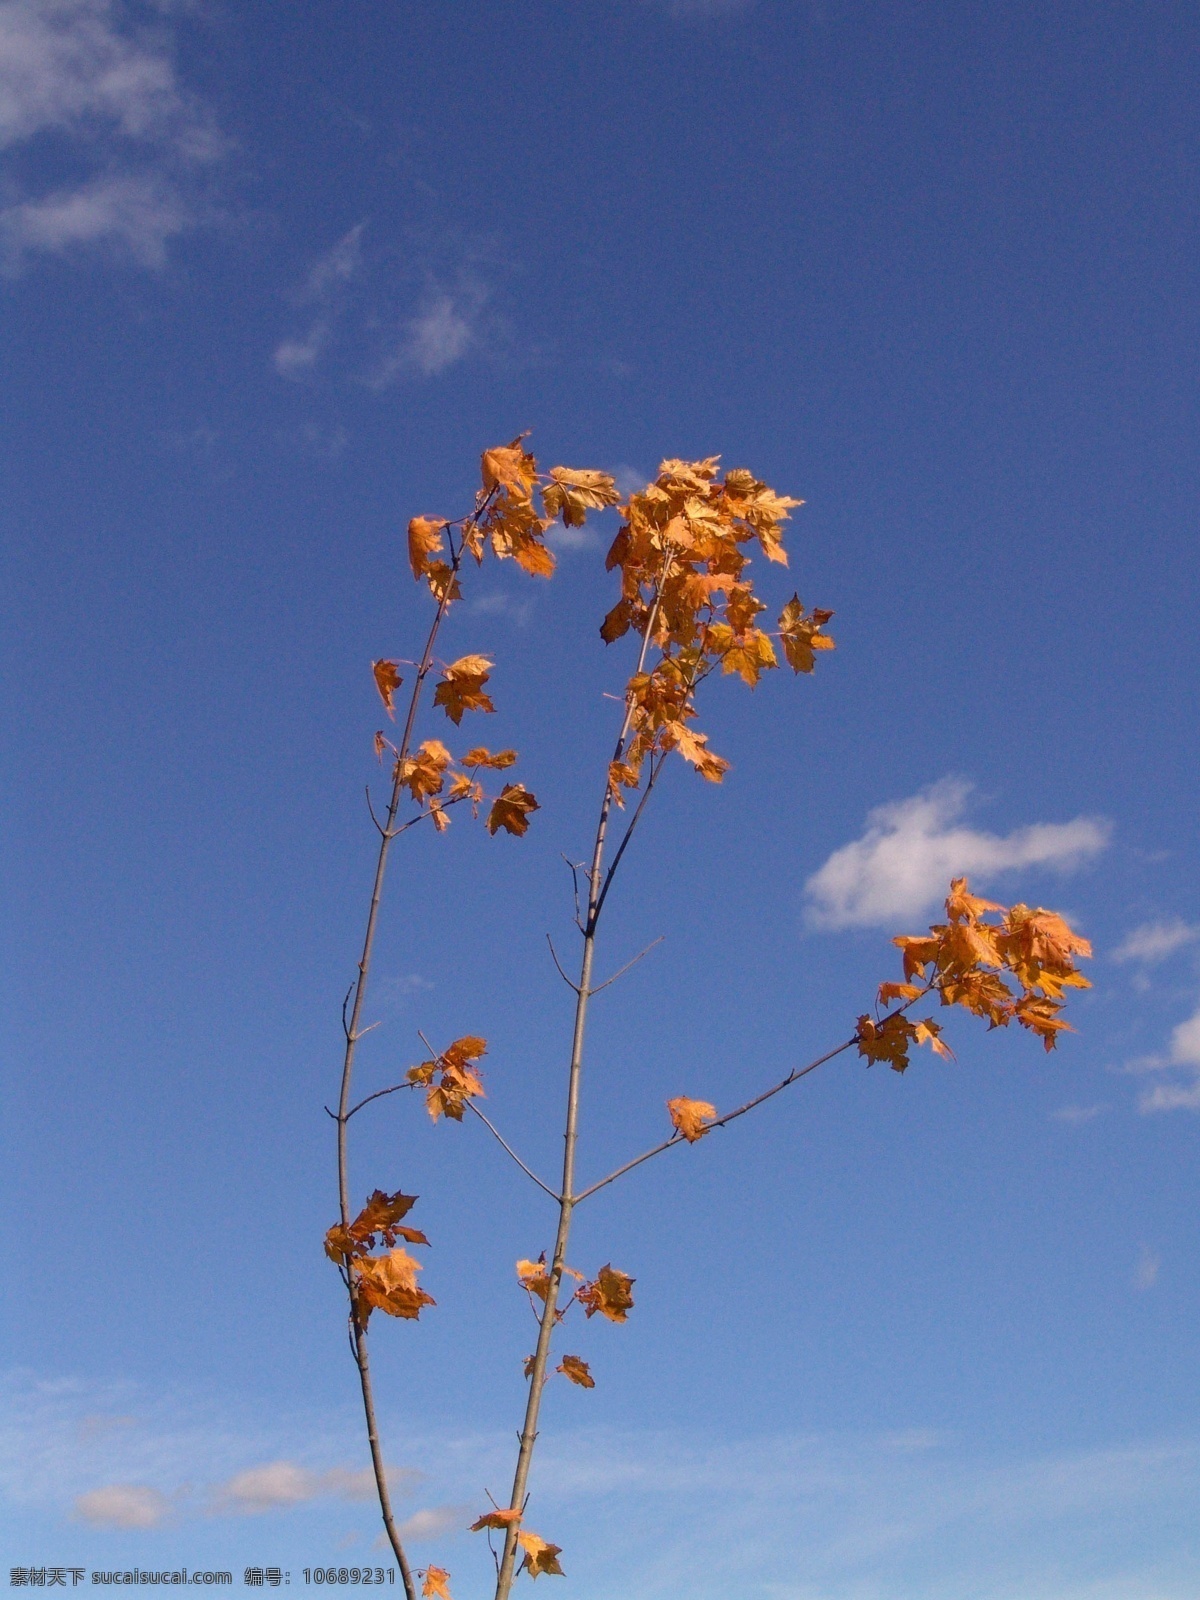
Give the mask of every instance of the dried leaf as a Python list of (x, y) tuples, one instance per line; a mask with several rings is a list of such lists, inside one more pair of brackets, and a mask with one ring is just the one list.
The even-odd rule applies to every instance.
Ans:
[(583, 1284), (576, 1292), (576, 1297), (585, 1308), (585, 1313), (589, 1319), (598, 1312), (611, 1321), (619, 1323), (627, 1320), (627, 1313), (633, 1304), (631, 1289), (635, 1280), (605, 1264), (592, 1282)]
[(474, 1532), (489, 1529), (506, 1530), (509, 1525), (520, 1522), (523, 1513), (518, 1509), (496, 1509), (484, 1514), (466, 1530)]
[(577, 1356), (565, 1355), (556, 1370), (561, 1373), (578, 1386), (590, 1389), (595, 1387), (595, 1380), (591, 1377), (588, 1363)]
[(446, 519), (418, 517), (411, 520), (408, 527), (408, 545), (410, 562), (415, 580), (427, 575), (431, 564), (431, 557), (442, 552), (443, 542), (440, 530), (446, 526)]
[(517, 759), (517, 751), (510, 749), (503, 750), (493, 754), (485, 747), (473, 747), (461, 759), (461, 764), (468, 768), (488, 768), (502, 770), (513, 766)]
[[(398, 663), (391, 660), (380, 660), (372, 662), (372, 668), (377, 688), (389, 716), (394, 720), (395, 709), (393, 697), (396, 690), (401, 686), (402, 680), (398, 672)], [(376, 735), (376, 754), (380, 755), (385, 742), (381, 733)]]
[(667, 1102), (667, 1107), (672, 1123), (688, 1142), (696, 1142), (710, 1130), (704, 1123), (716, 1117), (716, 1107), (710, 1103), (683, 1097), (678, 1097)]
[(486, 824), (489, 832), (494, 836), (500, 827), (517, 837), (523, 836), (528, 830), (528, 815), (539, 808), (535, 796), (520, 784), (506, 786), (493, 804)]
[(379, 1309), (390, 1315), (406, 1319), (417, 1319), (423, 1306), (436, 1304), (435, 1300), (417, 1286), (416, 1275), (422, 1265), (400, 1247), (383, 1256), (355, 1257), (350, 1264), (355, 1286), (355, 1299), (364, 1322), (372, 1309)]
[(477, 710), (494, 713), (495, 707), (491, 699), (483, 690), (494, 662), (482, 655), (468, 655), (457, 660), (444, 670), (442, 681), (435, 690), (434, 703), (443, 707), (447, 715), (456, 725), (460, 724), (464, 710)]
[(434, 1566), (426, 1568), (421, 1592), (422, 1600), (453, 1600), (447, 1587), (450, 1575), (447, 1570)]
[(521, 1570), (527, 1571), (534, 1580), (540, 1574), (565, 1575), (556, 1558), (561, 1552), (561, 1547), (549, 1543), (533, 1532), (522, 1531), (517, 1534), (517, 1541), (526, 1554)]
[(780, 635), (786, 659), (796, 673), (812, 673), (815, 663), (814, 652), (835, 649), (834, 640), (819, 631), (823, 624), (832, 618), (833, 612), (815, 608), (811, 616), (806, 615), (798, 595), (793, 595), (779, 618)]
[(537, 480), (536, 459), (524, 449), (522, 441), (528, 434), (523, 432), (507, 446), (491, 448), (483, 452), (481, 460), (482, 483), (486, 493), (500, 487), (519, 499), (528, 499)]

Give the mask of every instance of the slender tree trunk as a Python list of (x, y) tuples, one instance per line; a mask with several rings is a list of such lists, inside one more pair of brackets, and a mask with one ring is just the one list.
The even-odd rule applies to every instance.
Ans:
[[(574, 1207), (575, 1166), (581, 1078), (587, 1016), (590, 997), (597, 925), (604, 897), (603, 860), (612, 796), (606, 773), (606, 783), (588, 877), (588, 900), (569, 1069), (559, 1217), (546, 1297), (541, 1315), (509, 1508), (523, 1511), (536, 1439), (540, 1405), (546, 1376)], [(496, 1600), (509, 1600), (518, 1549), (516, 1524), (506, 1528), (504, 1550), (497, 1570)], [(659, 611), (659, 595), (667, 572), (663, 570), (641, 641), (637, 672), (642, 672)], [(629, 700), (612, 759), (620, 761), (629, 735), (633, 711)]]
[[(380, 905), (394, 825), (402, 793), (398, 766), (409, 754), (423, 683), (431, 667), (436, 639), (449, 602), (444, 596), (439, 603), (416, 674), (400, 746), (386, 821), (381, 834), (369, 910), (349, 1021), (345, 1026), (345, 1047), (337, 1119), (337, 1151), (339, 1198), (342, 1228), (349, 1228), (352, 1218), (349, 1186), (347, 1129), (354, 1062), (371, 964)], [(399, 1567), (407, 1600), (417, 1600), (415, 1585), (393, 1516), (376, 1419), (365, 1324), (360, 1320), (351, 1266), (347, 1265), (345, 1276), (350, 1305), (351, 1345), (359, 1375), (374, 1477), (384, 1527)], [(452, 570), (456, 573), (463, 553), (461, 544), (453, 557)]]

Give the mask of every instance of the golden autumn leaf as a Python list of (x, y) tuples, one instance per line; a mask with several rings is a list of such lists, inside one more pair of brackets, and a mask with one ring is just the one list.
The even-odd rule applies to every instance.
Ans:
[(429, 564), (424, 574), (429, 588), (435, 599), (448, 604), (461, 597), (461, 590), (455, 570), (447, 563), (438, 561)]
[(716, 1117), (716, 1107), (710, 1103), (678, 1096), (667, 1102), (668, 1113), (674, 1126), (688, 1142), (696, 1142), (710, 1130), (704, 1123)]
[(398, 1247), (386, 1255), (356, 1257), (350, 1262), (355, 1288), (355, 1298), (364, 1322), (372, 1309), (379, 1309), (392, 1316), (407, 1319), (417, 1319), (423, 1306), (436, 1304), (435, 1300), (416, 1285), (416, 1274), (422, 1266), (402, 1248)]
[(461, 764), (468, 768), (480, 767), (501, 770), (511, 767), (517, 761), (517, 751), (510, 749), (503, 750), (493, 754), (485, 747), (472, 747), (461, 759)]
[(440, 793), (444, 785), (446, 769), (452, 760), (449, 750), (438, 740), (427, 740), (420, 745), (417, 753), (397, 763), (395, 773), (398, 782), (409, 789), (414, 800), (421, 803), (430, 796)]
[(524, 835), (528, 828), (528, 815), (540, 807), (534, 795), (521, 784), (507, 785), (493, 804), (486, 825), (490, 834), (494, 835), (501, 828), (518, 837)]
[(390, 1247), (399, 1235), (410, 1242), (428, 1244), (426, 1236), (418, 1230), (401, 1226), (400, 1221), (414, 1205), (418, 1197), (406, 1195), (399, 1191), (391, 1195), (377, 1188), (368, 1199), (365, 1206), (347, 1229), (337, 1224), (328, 1230), (325, 1241), (326, 1254), (335, 1261), (346, 1261), (352, 1256), (364, 1255), (374, 1244), (376, 1234)]
[[(394, 719), (395, 710), (393, 697), (396, 690), (401, 686), (402, 680), (398, 671), (398, 663), (391, 660), (380, 660), (372, 662), (372, 669), (377, 688), (389, 716)], [(381, 755), (384, 742), (382, 734), (376, 734), (376, 754)]]
[(516, 1271), (520, 1284), (530, 1294), (535, 1295), (545, 1303), (549, 1293), (552, 1280), (545, 1263), (544, 1252), (537, 1262), (522, 1258), (516, 1262)]
[(811, 673), (815, 667), (814, 651), (835, 649), (834, 641), (819, 630), (835, 613), (817, 608), (810, 616), (806, 614), (798, 595), (794, 594), (779, 617), (780, 638), (787, 661), (796, 673)]
[(579, 1357), (571, 1355), (565, 1355), (556, 1370), (564, 1375), (572, 1382), (579, 1386), (590, 1389), (595, 1387), (595, 1380), (591, 1377), (588, 1363)]
[(991, 911), (1003, 912), (1005, 908), (999, 904), (970, 894), (968, 890), (968, 881), (964, 876), (951, 880), (950, 893), (945, 903), (947, 917), (950, 922), (975, 921), (986, 912)]
[(546, 515), (554, 520), (561, 514), (565, 527), (579, 527), (585, 524), (587, 510), (604, 508), (616, 504), (620, 497), (612, 477), (604, 472), (554, 467), (548, 475), (549, 482), (541, 491)]
[(435, 692), (434, 703), (443, 707), (447, 715), (456, 725), (460, 724), (464, 710), (476, 710), (494, 713), (495, 707), (490, 697), (482, 689), (488, 681), (493, 662), (483, 655), (469, 655), (458, 659), (444, 670), (443, 677)]
[(497, 1508), (481, 1516), (466, 1530), (474, 1532), (489, 1529), (505, 1530), (512, 1524), (521, 1522), (522, 1512), (518, 1509), (501, 1509)]
[(434, 1566), (426, 1568), (421, 1592), (422, 1600), (452, 1600), (448, 1586), (450, 1574), (447, 1570)]
[(373, 747), (377, 760), (382, 761), (383, 751), (388, 748), (394, 748), (386, 738), (381, 730), (376, 732), (373, 743)]
[(483, 452), (481, 460), (482, 486), (487, 493), (501, 487), (519, 499), (528, 499), (537, 479), (536, 459), (523, 448), (522, 440), (529, 435), (522, 433), (507, 446), (494, 447)]
[(411, 520), (408, 527), (408, 544), (410, 563), (416, 580), (428, 574), (432, 557), (443, 550), (443, 542), (441, 531), (446, 525), (446, 519), (418, 517)]
[(920, 986), (910, 983), (883, 982), (879, 987), (877, 996), (879, 1005), (885, 1007), (899, 1000), (910, 1001), (920, 998), (926, 991)]
[(576, 1292), (576, 1297), (584, 1307), (586, 1315), (589, 1319), (598, 1312), (611, 1321), (619, 1323), (627, 1320), (627, 1311), (633, 1307), (631, 1288), (635, 1280), (607, 1264), (599, 1270), (595, 1280), (583, 1284)]
[(727, 760), (707, 748), (707, 735), (696, 733), (681, 723), (672, 727), (668, 736), (673, 746), (681, 756), (695, 767), (700, 776), (711, 782), (721, 782), (730, 765)]
[(899, 1014), (893, 1014), (878, 1024), (867, 1015), (859, 1016), (856, 1033), (856, 1042), (859, 1053), (871, 1064), (884, 1061), (897, 1072), (903, 1072), (909, 1064), (909, 1047), (915, 1037), (915, 1028), (907, 1018)]
[(525, 1552), (525, 1558), (521, 1570), (527, 1570), (532, 1578), (536, 1579), (539, 1574), (565, 1575), (557, 1559), (562, 1547), (547, 1542), (538, 1535), (530, 1531), (522, 1531), (517, 1534), (517, 1542)]
[[(475, 1062), (487, 1052), (486, 1040), (477, 1036), (465, 1036), (456, 1040), (434, 1061), (427, 1061), (408, 1069), (405, 1082), (426, 1088), (426, 1107), (435, 1124), (442, 1115), (456, 1122), (462, 1122), (464, 1107), (470, 1099), (484, 1096), (483, 1086), (475, 1068)], [(432, 1081), (440, 1074), (439, 1082)]]

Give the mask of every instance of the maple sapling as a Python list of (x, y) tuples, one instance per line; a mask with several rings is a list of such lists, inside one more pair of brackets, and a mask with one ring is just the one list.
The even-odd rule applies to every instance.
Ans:
[[(341, 1220), (326, 1235), (326, 1251), (339, 1267), (349, 1299), (351, 1345), (358, 1369), (381, 1512), (409, 1600), (417, 1594), (391, 1511), (376, 1422), (367, 1351), (367, 1324), (373, 1310), (412, 1320), (434, 1301), (416, 1284), (420, 1264), (398, 1242), (427, 1245), (425, 1234), (402, 1223), (415, 1197), (375, 1190), (358, 1216), (351, 1217), (347, 1156), (349, 1120), (368, 1103), (407, 1088), (422, 1091), (430, 1118), (461, 1123), (469, 1110), (557, 1209), (551, 1254), (516, 1261), (516, 1277), (538, 1320), (535, 1350), (525, 1359), (526, 1402), (508, 1505), (482, 1513), (470, 1530), (503, 1538), (493, 1548), (496, 1600), (506, 1600), (517, 1573), (561, 1575), (560, 1548), (525, 1525), (543, 1391), (553, 1373), (588, 1391), (596, 1386), (588, 1361), (568, 1352), (552, 1367), (553, 1338), (574, 1306), (618, 1325), (634, 1305), (634, 1278), (608, 1261), (589, 1280), (566, 1261), (577, 1206), (667, 1149), (695, 1144), (758, 1107), (818, 1067), (849, 1050), (903, 1072), (914, 1044), (950, 1056), (938, 1021), (908, 1015), (925, 998), (965, 1008), (997, 1028), (1015, 1021), (1055, 1048), (1065, 989), (1089, 986), (1074, 961), (1091, 950), (1055, 913), (1018, 905), (1008, 909), (970, 894), (965, 878), (952, 881), (944, 924), (893, 940), (903, 953), (904, 981), (880, 984), (873, 1014), (864, 1012), (847, 1038), (729, 1111), (682, 1093), (666, 1102), (668, 1135), (587, 1186), (577, 1187), (580, 1096), (590, 999), (624, 972), (594, 983), (597, 934), (611, 888), (665, 765), (676, 753), (706, 781), (721, 783), (730, 766), (695, 726), (698, 692), (713, 673), (736, 676), (752, 688), (783, 658), (796, 674), (813, 672), (817, 655), (835, 647), (825, 628), (833, 613), (788, 599), (771, 633), (757, 626), (766, 605), (755, 592), (748, 547), (786, 567), (781, 528), (801, 502), (778, 494), (742, 468), (719, 472), (719, 458), (663, 462), (655, 481), (620, 504), (612, 479), (603, 473), (556, 468), (543, 477), (520, 439), (483, 455), (482, 486), (472, 511), (462, 519), (416, 518), (409, 526), (409, 560), (435, 601), (434, 619), (413, 681), (404, 729), (397, 744), (377, 733), (375, 753), (393, 755), (392, 793), (380, 841), (362, 956), (343, 1010), (345, 1054), (336, 1123)], [(463, 556), (513, 558), (532, 575), (550, 576), (554, 559), (542, 540), (555, 519), (579, 527), (589, 512), (613, 506), (622, 519), (605, 565), (620, 574), (620, 594), (599, 628), (606, 645), (632, 634), (637, 650), (613, 750), (601, 777), (597, 823), (588, 861), (572, 867), (580, 948), (578, 978), (570, 978), (551, 944), (553, 962), (575, 997), (571, 1045), (565, 1075), (564, 1156), (557, 1189), (533, 1171), (478, 1106), (485, 1039), (464, 1035), (409, 1069), (403, 1081), (350, 1104), (351, 1077), (388, 853), (398, 834), (426, 819), (444, 832), (450, 808), (467, 802), (476, 815), (487, 804), (487, 829), (524, 837), (538, 801), (519, 783), (486, 796), (481, 773), (508, 770), (516, 753), (475, 747), (456, 760), (437, 738), (413, 747), (419, 703), (446, 610), (459, 596)], [(445, 666), (432, 701), (457, 727), (466, 712), (491, 713), (490, 658), (475, 653)], [(404, 662), (385, 660), (372, 664), (380, 697), (393, 720)], [(449, 1600), (449, 1572), (424, 1568), (422, 1597)], [(398, 823), (402, 799), (416, 810)], [(610, 828), (620, 833), (609, 856)]]

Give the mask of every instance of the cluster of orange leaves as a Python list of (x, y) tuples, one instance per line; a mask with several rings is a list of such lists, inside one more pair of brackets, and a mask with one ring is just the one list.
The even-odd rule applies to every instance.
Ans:
[[(858, 1019), (856, 1046), (869, 1063), (883, 1060), (899, 1072), (908, 1065), (910, 1045), (926, 1043), (943, 1057), (952, 1054), (940, 1036), (941, 1026), (929, 1018), (916, 1022), (903, 1014), (908, 1005), (935, 992), (943, 1005), (958, 1005), (987, 1020), (990, 1029), (1016, 1022), (1041, 1038), (1047, 1052), (1055, 1047), (1060, 1031), (1073, 1031), (1060, 1015), (1065, 990), (1092, 986), (1075, 965), (1075, 956), (1090, 957), (1091, 944), (1075, 933), (1058, 913), (1018, 904), (1008, 908), (970, 894), (966, 878), (956, 878), (945, 903), (947, 922), (931, 926), (927, 935), (897, 936), (893, 941), (903, 952), (904, 982), (881, 984), (877, 1002), (882, 1008), (900, 1002), (902, 1008), (879, 1020), (864, 1015)], [(988, 912), (1000, 914), (998, 922), (985, 921)], [(1000, 973), (1015, 979), (1016, 989)]]
[[(530, 575), (549, 577), (556, 566), (553, 554), (544, 544), (545, 535), (558, 519), (570, 529), (584, 525), (588, 511), (616, 505), (619, 496), (612, 477), (596, 470), (556, 467), (540, 475), (535, 458), (523, 447), (524, 434), (507, 445), (486, 450), (481, 457), (481, 486), (473, 513), (458, 521), (426, 516), (410, 520), (407, 546), (415, 580), (424, 581), (443, 607), (462, 597), (457, 573), (464, 553), (481, 563), (488, 548), (500, 559), (513, 559)], [(507, 749), (494, 755), (482, 746), (469, 750), (457, 763), (440, 740), (428, 740), (402, 758), (380, 731), (374, 736), (377, 757), (390, 747), (397, 756), (392, 775), (442, 833), (449, 825), (447, 806), (467, 801), (476, 816), (487, 797), (477, 775), (483, 768), (504, 769), (516, 763), (516, 752)], [(488, 657), (472, 653), (444, 666), (433, 700), (458, 727), (465, 711), (495, 712), (495, 706), (485, 687), (494, 664)], [(535, 796), (521, 784), (508, 783), (491, 803), (486, 824), (493, 836), (500, 828), (519, 837), (527, 831), (529, 814), (539, 808)], [(395, 718), (395, 694), (402, 684), (398, 660), (382, 659), (372, 664), (376, 684), (388, 716)]]
[[(416, 1319), (424, 1306), (437, 1303), (416, 1285), (416, 1275), (422, 1265), (395, 1242), (401, 1237), (409, 1243), (429, 1245), (428, 1239), (422, 1231), (405, 1226), (401, 1221), (418, 1199), (400, 1192), (390, 1195), (378, 1189), (372, 1193), (362, 1211), (347, 1228), (337, 1223), (325, 1233), (325, 1250), (330, 1259), (346, 1269), (350, 1279), (355, 1315), (360, 1327), (364, 1329), (374, 1308), (399, 1318)], [(387, 1247), (387, 1254), (372, 1254), (378, 1243)]]
[(834, 613), (819, 609), (807, 614), (797, 595), (784, 607), (774, 636), (756, 626), (765, 604), (757, 598), (746, 570), (751, 561), (743, 547), (756, 542), (769, 561), (787, 565), (780, 529), (800, 500), (779, 495), (743, 468), (718, 475), (719, 457), (696, 461), (664, 460), (655, 481), (619, 508), (623, 519), (605, 564), (621, 573), (621, 596), (600, 625), (602, 638), (610, 644), (631, 630), (648, 637), (661, 653), (652, 670), (636, 672), (627, 685), (631, 740), (621, 759), (610, 766), (610, 792), (620, 805), (621, 790), (639, 787), (643, 764), (675, 749), (708, 781), (721, 782), (729, 763), (707, 747), (707, 736), (689, 726), (696, 714), (693, 699), (698, 684), (717, 667), (755, 687), (763, 671), (778, 666), (774, 637), (796, 673), (813, 671), (815, 652), (834, 648), (834, 641), (820, 630)]
[(471, 1098), (485, 1095), (475, 1064), (487, 1052), (486, 1040), (476, 1036), (464, 1036), (454, 1041), (439, 1055), (407, 1070), (405, 1082), (426, 1090), (426, 1106), (435, 1124), (442, 1115), (461, 1123), (464, 1107)]
[[(517, 1527), (516, 1540), (526, 1555), (521, 1570), (528, 1570), (532, 1579), (541, 1574), (565, 1575), (557, 1559), (562, 1547), (550, 1543), (537, 1534)], [(497, 1530), (507, 1532), (510, 1526), (520, 1525), (522, 1511), (514, 1509), (496, 1509), (477, 1518), (468, 1531)]]
[[(614, 1268), (608, 1263), (600, 1269), (594, 1280), (586, 1280), (583, 1274), (564, 1265), (563, 1272), (577, 1280), (579, 1284), (572, 1299), (582, 1305), (588, 1318), (598, 1313), (614, 1323), (624, 1323), (633, 1304), (632, 1285), (636, 1280)], [(546, 1303), (552, 1279), (543, 1253), (537, 1261), (523, 1259), (516, 1262), (516, 1272), (522, 1288)], [(561, 1321), (566, 1311), (556, 1311), (556, 1320)]]

